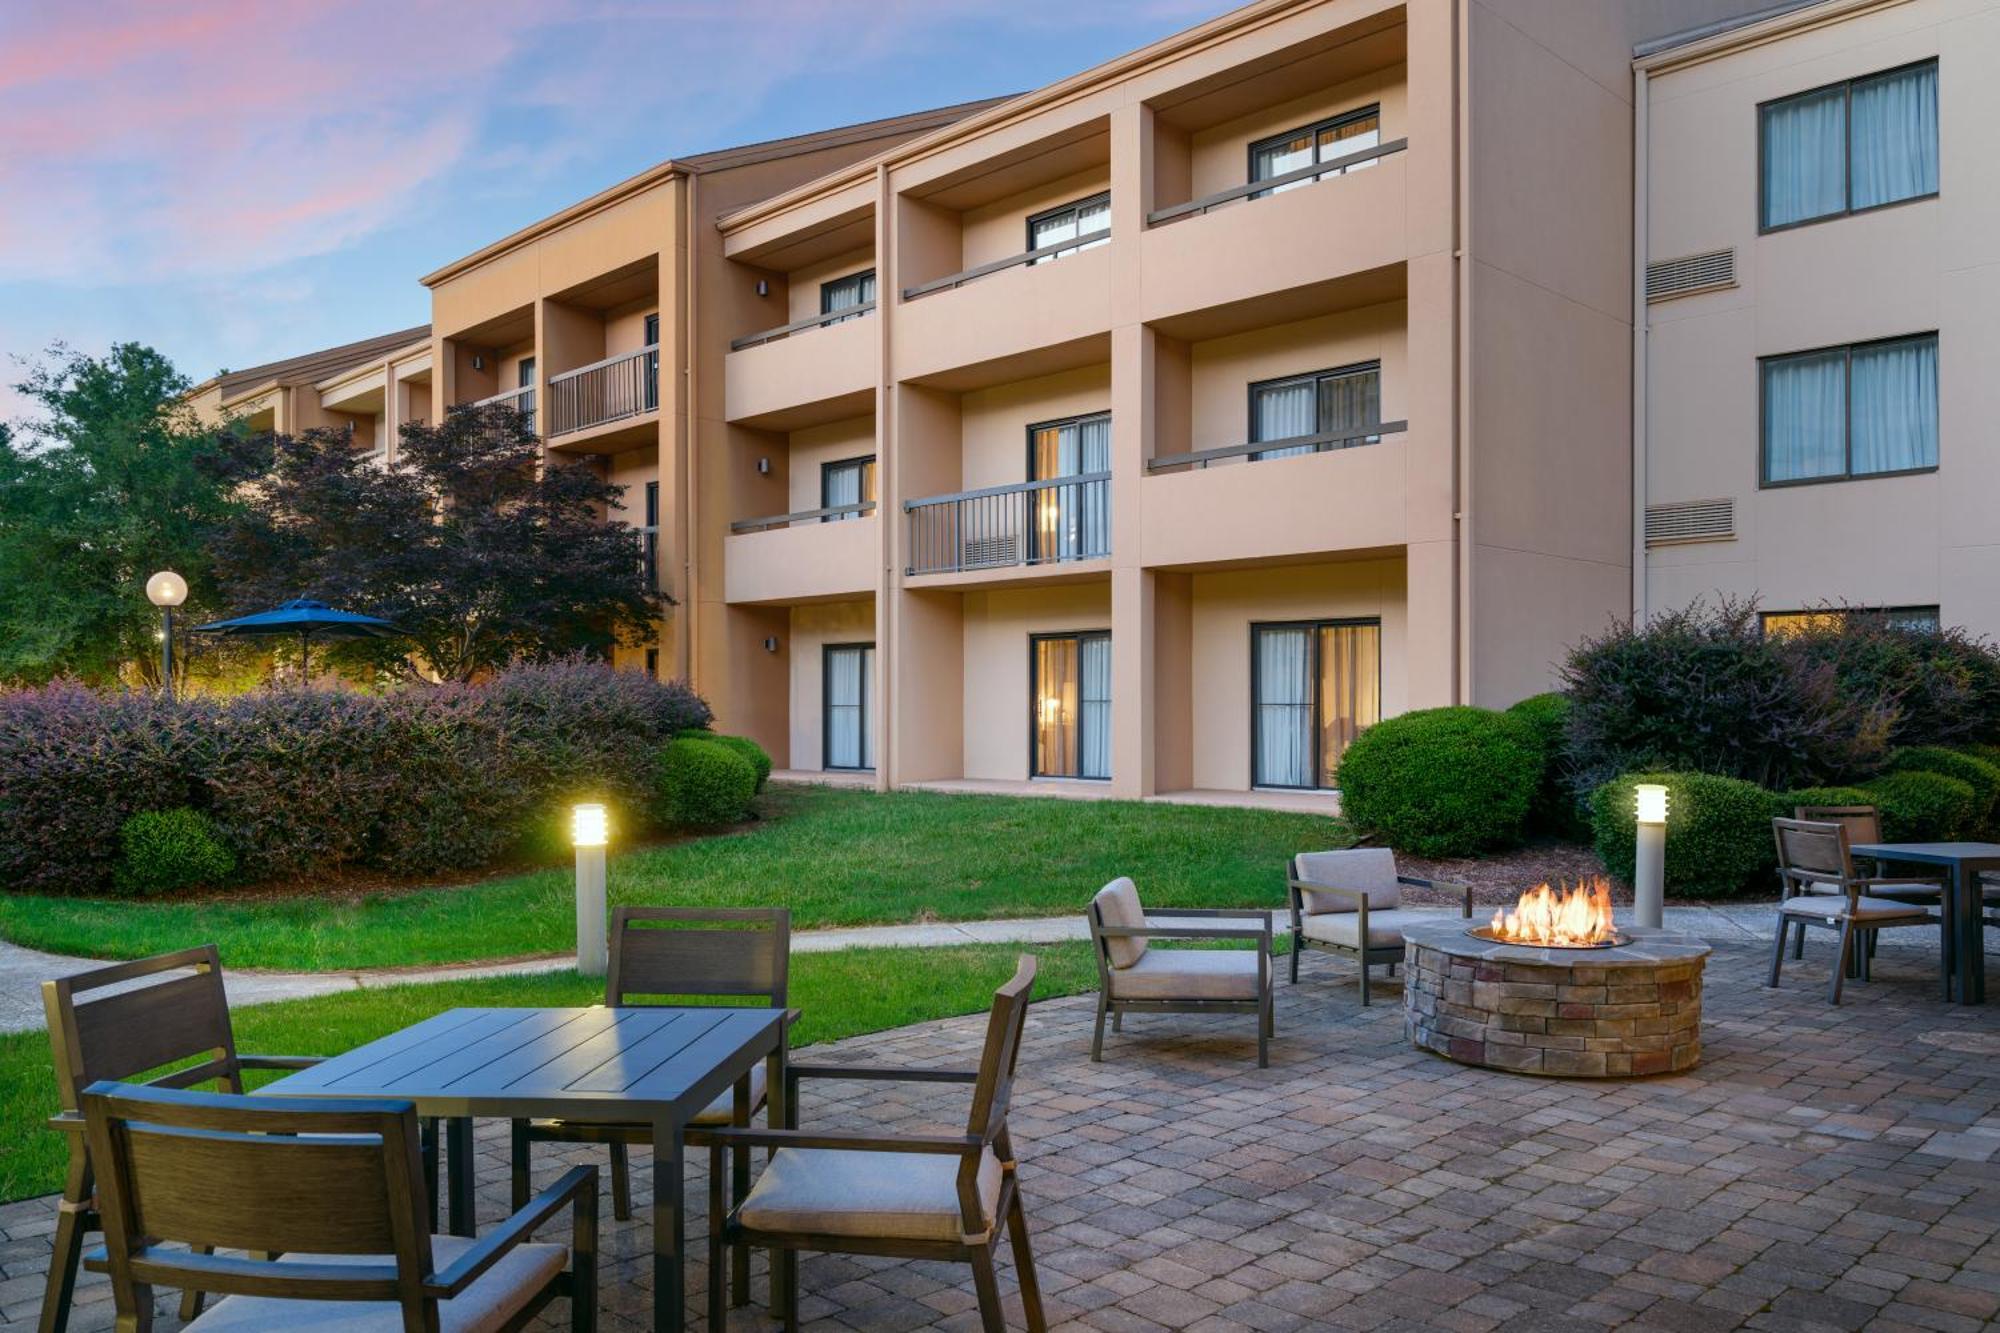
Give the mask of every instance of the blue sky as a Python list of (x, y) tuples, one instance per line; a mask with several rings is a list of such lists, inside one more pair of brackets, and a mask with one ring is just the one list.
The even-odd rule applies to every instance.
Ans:
[(0, 14), (0, 208), (0, 420), (20, 416), (22, 364), (58, 340), (93, 354), (123, 339), (154, 344), (193, 379), (426, 321), (429, 305), (419, 275), (665, 158), (1035, 87), (1200, 21), (1227, 7), (1227, 0), (1107, 0), (1090, 6), (1015, 0), (576, 0), (105, 0), (10, 0)]

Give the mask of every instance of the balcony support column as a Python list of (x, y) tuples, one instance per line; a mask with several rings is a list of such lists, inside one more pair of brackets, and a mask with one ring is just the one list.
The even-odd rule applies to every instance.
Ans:
[(1139, 542), (1144, 461), (1152, 447), (1156, 335), (1145, 324), (1129, 323), (1113, 328), (1111, 367), (1112, 432), (1111, 449), (1112, 758), (1110, 787), (1120, 797), (1142, 799), (1155, 793), (1154, 719), (1156, 704), (1154, 580), (1152, 573), (1141, 565)]

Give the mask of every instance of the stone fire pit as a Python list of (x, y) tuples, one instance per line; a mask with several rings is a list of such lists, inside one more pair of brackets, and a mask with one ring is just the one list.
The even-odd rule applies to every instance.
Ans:
[(1578, 1077), (1616, 1077), (1684, 1071), (1699, 1063), (1703, 968), (1710, 947), (1691, 936), (1623, 926), (1628, 942), (1610, 947), (1573, 949), (1526, 946), (1475, 938), (1461, 918), (1404, 928), (1406, 1032), (1413, 1044), (1463, 1063), (1516, 1072)]

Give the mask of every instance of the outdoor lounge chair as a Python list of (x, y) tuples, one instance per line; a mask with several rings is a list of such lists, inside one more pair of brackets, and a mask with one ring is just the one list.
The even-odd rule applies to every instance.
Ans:
[[(106, 1248), (89, 1266), (110, 1273), (119, 1333), (143, 1333), (152, 1327), (154, 1284), (224, 1294), (187, 1333), (258, 1333), (295, 1328), (320, 1333), (377, 1333), (424, 1328), (446, 1333), (492, 1333), (521, 1329), (556, 1296), (568, 1296), (575, 1333), (596, 1328), (596, 1168), (578, 1167), (482, 1239), (431, 1235), (414, 1104), (401, 1100), (265, 1098), (177, 1091), (99, 1081), (80, 1098), (92, 1157), (99, 1164)], [(574, 1215), (571, 1244), (534, 1243), (531, 1233), (566, 1208)]]
[[(1780, 876), (1787, 892), (1780, 902), (1768, 987), (1778, 986), (1788, 933), (1806, 926), (1825, 927), (1839, 931), (1839, 951), (1830, 981), (1829, 1003), (1839, 1004), (1843, 982), (1856, 958), (1856, 932), (1911, 926), (1939, 928), (1942, 960), (1948, 956), (1950, 927), (1945, 915), (1921, 904), (1875, 896), (1874, 888), (1906, 889), (1926, 882), (1903, 877), (1876, 879), (1856, 874), (1845, 823), (1773, 818)], [(1940, 966), (1941, 978), (1947, 1000), (1950, 995), (1950, 969)], [(1942, 881), (1927, 881), (1942, 894)]]
[[(1088, 916), (1100, 983), (1091, 1054), (1092, 1062), (1101, 1061), (1105, 1018), (1110, 1014), (1114, 1032), (1122, 1032), (1122, 1017), (1126, 1012), (1243, 1013), (1256, 1016), (1258, 1067), (1268, 1067), (1268, 1042), (1274, 1031), (1269, 913), (1257, 910), (1143, 909), (1132, 879), (1122, 877), (1101, 888), (1089, 906)], [(1255, 941), (1255, 949), (1202, 950), (1149, 948), (1150, 939)], [(1163, 925), (1149, 918), (1171, 921), (1191, 919), (1218, 924)]]
[[(709, 1327), (724, 1328), (723, 1289), (730, 1245), (740, 1257), (747, 1246), (776, 1248), (770, 1297), (788, 1332), (798, 1327), (795, 1250), (940, 1260), (971, 1264), (982, 1324), (989, 1333), (1005, 1328), (993, 1256), (1004, 1232), (1011, 1241), (1028, 1328), (1037, 1332), (1046, 1328), (1023, 1209), (1007, 1118), (1036, 964), (1032, 955), (1021, 956), (1013, 977), (995, 992), (977, 1071), (860, 1066), (791, 1066), (786, 1081), (786, 1124), (797, 1125), (798, 1083), (804, 1077), (970, 1084), (973, 1096), (963, 1135), (877, 1134), (731, 1127), (714, 1130), (711, 1137)], [(724, 1147), (777, 1149), (753, 1189), (731, 1212), (720, 1197)]]
[(1402, 906), (1401, 887), (1412, 886), (1462, 893), (1462, 915), (1470, 919), (1472, 891), (1470, 885), (1400, 875), (1391, 849), (1371, 847), (1298, 854), (1288, 880), (1292, 935), (1290, 982), (1297, 984), (1301, 954), (1309, 950), (1349, 957), (1358, 961), (1360, 998), (1364, 1007), (1370, 1003), (1370, 966), (1387, 963), (1391, 972), (1404, 955), (1403, 927), (1427, 918)]

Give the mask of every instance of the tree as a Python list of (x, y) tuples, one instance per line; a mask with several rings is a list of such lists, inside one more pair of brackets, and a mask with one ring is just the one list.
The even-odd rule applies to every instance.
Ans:
[(216, 446), (215, 435), (202, 429), (181, 398), (189, 384), (160, 353), (139, 344), (123, 342), (98, 359), (58, 349), (20, 386), (43, 414), (13, 433), (0, 431), (0, 679), (39, 681), (67, 673), (95, 683), (115, 680), (130, 667), (147, 683), (157, 683), (159, 613), (144, 597), (144, 580), (156, 570), (174, 568), (190, 582), (190, 612), (214, 605), (204, 538), (230, 509), (229, 486), (204, 460)]
[(327, 650), (344, 664), (409, 675), (411, 653), (435, 677), (465, 681), (517, 658), (539, 660), (646, 640), (665, 603), (642, 564), (636, 530), (606, 518), (619, 510), (623, 488), (606, 482), (589, 464), (547, 458), (522, 413), (505, 406), (454, 409), (441, 424), (403, 426), (397, 468), (383, 469), (355, 450), (345, 432), (319, 430), (274, 440), (271, 467), (246, 488), (243, 511), (218, 540), (218, 573), (236, 612), (264, 609), (300, 595), (392, 620), (404, 633), (399, 639), (343, 641)]

